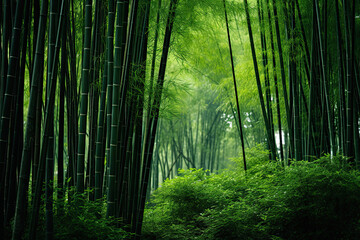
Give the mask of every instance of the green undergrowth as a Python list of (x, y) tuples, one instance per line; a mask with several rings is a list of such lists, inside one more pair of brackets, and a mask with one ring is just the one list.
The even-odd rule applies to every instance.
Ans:
[[(174, 179), (165, 181), (162, 187), (155, 192), (145, 211), (143, 233), (143, 239), (312, 239), (360, 239), (360, 177), (358, 172), (351, 169), (345, 162), (344, 158), (340, 156), (331, 158), (327, 156), (312, 162), (294, 162), (288, 167), (284, 168), (278, 163), (267, 161), (267, 152), (254, 149), (249, 157), (250, 167), (245, 175), (239, 161), (235, 160), (238, 164), (236, 167), (218, 174), (209, 174), (201, 169), (181, 170), (181, 175)], [(259, 158), (256, 158), (255, 152), (259, 152)]]
[[(126, 232), (123, 228), (119, 227), (122, 224), (121, 219), (111, 218), (106, 218), (106, 208), (105, 199), (99, 199), (95, 201), (88, 201), (88, 194), (92, 191), (88, 190), (81, 194), (78, 193), (73, 189), (69, 191), (72, 192), (70, 199), (66, 197), (59, 199), (54, 199), (54, 240), (80, 240), (84, 239), (89, 240), (111, 240), (130, 239), (130, 233)], [(45, 210), (43, 208), (40, 221), (42, 222), (40, 231), (38, 231), (37, 239), (45, 239)]]

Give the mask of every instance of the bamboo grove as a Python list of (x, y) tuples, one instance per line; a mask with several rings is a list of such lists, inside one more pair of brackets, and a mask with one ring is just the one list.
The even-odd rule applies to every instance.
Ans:
[[(327, 153), (333, 155), (339, 153), (345, 155), (353, 163), (359, 166), (359, 112), (358, 108), (360, 92), (358, 81), (359, 76), (358, 47), (354, 39), (358, 36), (359, 22), (354, 22), (359, 18), (355, 13), (359, 7), (356, 1), (301, 1), (297, 0), (285, 1), (264, 1), (258, 0), (254, 6), (257, 10), (258, 28), (260, 32), (261, 43), (259, 49), (255, 48), (253, 29), (256, 23), (252, 22), (249, 12), (249, 3), (245, 0), (244, 5), (253, 60), (261, 107), (267, 132), (267, 141), (273, 159), (284, 159), (284, 151), (281, 141), (279, 151), (275, 151), (274, 122), (274, 114), (278, 115), (278, 132), (286, 131), (285, 137), (289, 143), (286, 150), (288, 154), (286, 159), (309, 160)], [(280, 102), (279, 95), (280, 85), (283, 93), (282, 98), (284, 108), (279, 107)], [(265, 91), (263, 93), (260, 75), (264, 76)], [(270, 83), (272, 78), (275, 92), (270, 94)], [(286, 116), (285, 126), (281, 124), (281, 114)], [(261, 53), (261, 61), (257, 60), (256, 49)], [(276, 109), (274, 113), (271, 103), (274, 97)], [(304, 23), (304, 14), (308, 22)], [(263, 64), (261, 69), (258, 62)], [(281, 32), (281, 25), (285, 31)], [(262, 68), (264, 73), (259, 74)], [(281, 78), (281, 84), (277, 84)], [(266, 100), (262, 99), (265, 94)]]
[[(3, 0), (2, 4), (1, 19), (1, 141), (1, 196), (1, 236), (5, 236), (5, 229), (9, 229), (13, 218), (12, 239), (23, 239), (25, 232), (28, 239), (36, 239), (41, 204), (45, 204), (46, 218), (46, 239), (53, 239), (53, 197), (62, 198), (66, 195), (69, 200), (75, 192), (84, 193), (85, 189), (95, 189), (87, 194), (90, 201), (106, 197), (107, 205), (107, 217), (121, 217), (129, 232), (140, 233), (150, 168), (166, 66), (177, 1), (173, 0), (168, 4), (168, 14), (164, 32), (161, 59), (153, 58), (152, 72), (158, 71), (158, 75), (153, 74), (151, 91), (145, 89), (145, 82), (147, 67), (147, 52), (149, 28), (150, 1), (110, 0), (106, 2), (88, 0), (83, 2), (47, 0), (39, 1), (13, 1)], [(83, 19), (83, 32), (77, 33), (78, 18)], [(81, 49), (77, 49), (76, 38), (82, 35)], [(24, 96), (29, 96), (28, 109), (24, 109)], [(82, 17), (77, 15), (77, 7), (82, 8)], [(23, 88), (26, 84), (30, 86), (27, 93)], [(159, 62), (159, 67), (155, 67), (155, 62)], [(46, 201), (41, 201), (43, 194)]]
[[(265, 139), (273, 161), (279, 160), (283, 165), (291, 163), (290, 159), (309, 160), (327, 154), (344, 154), (356, 167), (360, 166), (359, 111), (360, 94), (359, 79), (359, 46), (355, 40), (359, 35), (360, 24), (359, 15), (360, 4), (354, 0), (233, 0), (181, 0), (86, 0), (82, 1), (66, 0), (2, 0), (0, 20), (0, 178), (0, 236), (9, 236), (13, 239), (34, 239), (38, 236), (41, 211), (45, 208), (46, 239), (54, 239), (54, 199), (66, 199), (70, 202), (74, 194), (85, 194), (90, 201), (106, 198), (106, 218), (122, 218), (121, 227), (140, 237), (146, 197), (151, 188), (157, 188), (161, 177), (165, 179), (176, 174), (179, 168), (202, 168), (218, 171), (226, 151), (226, 123), (234, 119), (246, 171), (245, 145), (249, 147), (249, 128), (245, 128), (242, 99), (237, 96), (247, 87), (239, 85), (239, 75), (235, 67), (236, 53), (233, 46), (239, 40), (232, 26), (242, 20), (245, 25), (253, 64), (251, 68), (254, 73), (261, 113), (265, 128)], [(183, 114), (180, 127), (174, 126), (176, 122), (159, 119), (169, 53), (174, 37), (174, 24), (183, 19), (178, 9), (189, 2), (197, 7), (204, 5), (211, 6), (226, 32), (226, 49), (232, 69), (226, 69), (232, 76), (231, 89), (226, 89), (226, 97), (234, 95), (235, 99), (226, 110), (215, 99), (218, 93), (210, 90), (205, 81), (199, 88), (202, 94), (198, 96), (208, 103), (208, 107), (197, 111), (196, 116)], [(234, 14), (231, 8), (235, 6), (239, 8)]]
[[(225, 30), (221, 32), (227, 37), (211, 36), (214, 42), (228, 41), (227, 49), (217, 46), (224, 55), (230, 52), (229, 67), (221, 70), (228, 72), (228, 79), (232, 75), (228, 85), (236, 89), (236, 83), (243, 75), (234, 64), (233, 56), (243, 59), (235, 53), (233, 44), (246, 38), (252, 59), (253, 78), (247, 81), (256, 81), (260, 116), (256, 116), (251, 108), (241, 109), (247, 103), (237, 96), (244, 92), (245, 85), (238, 86), (235, 96), (226, 107), (216, 102), (216, 94), (221, 95), (222, 90), (212, 91), (206, 79), (215, 84), (220, 81), (226, 81), (224, 76), (216, 76), (216, 72), (209, 67), (202, 70), (192, 64), (187, 65), (195, 72), (194, 76), (202, 79), (200, 90), (204, 96), (206, 109), (197, 110), (193, 113), (185, 113), (176, 121), (161, 121), (159, 139), (155, 147), (153, 171), (153, 188), (157, 188), (159, 182), (176, 175), (178, 167), (190, 167), (203, 168), (215, 173), (222, 164), (219, 159), (225, 160), (228, 142), (226, 122), (234, 120), (238, 134), (237, 141), (241, 144), (250, 147), (259, 142), (263, 142), (261, 135), (255, 132), (253, 127), (246, 123), (249, 118), (252, 123), (262, 121), (265, 129), (264, 138), (273, 160), (278, 160), (284, 165), (290, 164), (293, 160), (312, 160), (327, 154), (333, 155), (342, 154), (355, 166), (359, 167), (359, 129), (358, 125), (359, 115), (358, 105), (359, 101), (359, 65), (357, 52), (359, 48), (354, 39), (359, 36), (360, 19), (359, 14), (360, 4), (353, 1), (333, 0), (309, 1), (291, 0), (293, 1), (258, 0), (254, 1), (219, 1), (215, 4), (218, 9), (213, 15)], [(203, 141), (202, 134), (213, 135), (214, 142)], [(221, 100), (226, 102), (233, 89), (229, 90)], [(173, 135), (167, 133), (176, 125), (180, 126)], [(241, 153), (246, 168), (246, 150)], [(216, 59), (212, 66), (223, 64), (221, 60)], [(239, 25), (243, 25), (246, 31), (239, 31)], [(202, 160), (206, 153), (209, 163)], [(217, 58), (221, 58), (221, 53), (215, 52)], [(221, 116), (232, 116), (232, 120)], [(211, 125), (216, 122), (213, 128), (206, 127)], [(241, 129), (238, 122), (246, 128)], [(234, 13), (233, 6), (238, 8)]]

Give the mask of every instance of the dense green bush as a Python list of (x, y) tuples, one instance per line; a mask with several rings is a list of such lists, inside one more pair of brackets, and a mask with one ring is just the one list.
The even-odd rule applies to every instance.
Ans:
[(118, 226), (121, 224), (120, 219), (109, 218), (105, 218), (106, 207), (104, 198), (96, 201), (89, 201), (87, 197), (87, 192), (83, 194), (79, 194), (72, 190), (73, 194), (71, 199), (56, 199), (54, 203), (55, 210), (54, 221), (54, 238), (58, 240), (78, 240), (82, 239), (93, 240), (117, 240), (124, 239), (130, 235)]
[[(270, 154), (269, 150), (265, 149), (265, 145), (263, 144), (258, 144), (254, 146), (254, 147), (246, 149), (246, 155), (247, 169), (251, 169), (253, 167), (267, 163), (270, 161), (269, 158)], [(244, 165), (243, 158), (241, 157), (236, 157), (238, 158), (233, 158), (231, 159), (232, 161), (239, 170), (243, 170), (244, 169)]]
[(145, 239), (311, 239), (360, 239), (360, 177), (357, 171), (350, 170), (344, 162), (341, 156), (331, 158), (329, 156), (313, 162), (295, 162), (289, 167), (284, 168), (277, 163), (253, 164), (251, 169), (245, 174), (238, 168), (226, 171), (217, 175), (213, 174), (209, 175), (205, 171), (193, 169), (181, 172), (180, 176), (172, 180), (168, 180), (154, 193), (152, 201), (145, 213), (143, 233)]

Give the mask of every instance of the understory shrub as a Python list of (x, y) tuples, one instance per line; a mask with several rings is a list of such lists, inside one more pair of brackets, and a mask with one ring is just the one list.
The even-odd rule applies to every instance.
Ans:
[[(77, 193), (73, 189), (71, 199), (61, 198), (63, 199), (55, 199), (54, 204), (54, 239), (59, 240), (78, 240), (82, 239), (91, 240), (116, 240), (125, 239), (130, 236), (128, 232), (119, 227), (121, 224), (121, 220), (114, 218), (105, 218), (106, 208), (104, 199), (100, 199), (95, 201), (89, 201), (87, 196), (88, 192), (81, 194)], [(40, 233), (39, 239), (45, 239)], [(45, 228), (41, 233), (45, 235)], [(40, 224), (43, 226), (46, 224)]]
[(151, 202), (145, 211), (143, 233), (143, 239), (360, 239), (360, 177), (358, 172), (350, 169), (341, 156), (332, 157), (326, 156), (316, 161), (310, 162), (293, 162), (291, 166), (283, 168), (279, 163), (271, 162), (260, 164), (253, 164), (245, 175), (240, 167), (217, 174), (208, 174), (202, 170), (181, 170), (181, 175), (173, 180), (168, 180), (153, 194)]

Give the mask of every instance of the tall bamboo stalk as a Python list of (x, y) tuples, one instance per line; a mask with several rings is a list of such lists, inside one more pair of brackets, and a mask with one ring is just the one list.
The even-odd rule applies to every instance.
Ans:
[(122, 37), (127, 25), (127, 21), (125, 21), (125, 13), (128, 9), (128, 2), (126, 1), (118, 0), (116, 4), (117, 9), (116, 30), (115, 46), (114, 63), (114, 75), (112, 89), (112, 104), (111, 125), (110, 146), (109, 165), (108, 182), (107, 205), (107, 216), (114, 216), (116, 211), (115, 194), (115, 180), (116, 176), (115, 173), (115, 169), (117, 158), (118, 127), (119, 121), (119, 116), (120, 84), (121, 84), (120, 80), (125, 78), (121, 78), (121, 70), (123, 63), (123, 59), (124, 49), (122, 48), (124, 39)]
[[(109, 19), (108, 21), (107, 44), (108, 57), (107, 70), (107, 94), (106, 117), (107, 127), (106, 132), (107, 130), (106, 139), (106, 154), (108, 160), (110, 157), (110, 149), (111, 127), (112, 105), (112, 89), (114, 70), (114, 35), (115, 13), (116, 9), (114, 0), (109, 0), (108, 11), (108, 15)], [(107, 161), (106, 166), (105, 172), (108, 173), (109, 171), (109, 161)], [(105, 177), (105, 184), (108, 178), (109, 177)]]
[[(287, 86), (285, 74), (284, 60), (283, 53), (283, 49), (282, 45), (280, 29), (279, 24), (279, 18), (277, 10), (277, 4), (276, 0), (272, 0), (274, 17), (275, 29), (277, 42), (279, 58), (280, 65), (282, 86), (283, 92), (283, 96), (285, 107), (288, 130), (289, 129), (291, 128), (291, 115), (289, 103), (289, 99), (287, 90)], [(293, 147), (294, 139), (292, 131), (289, 131), (289, 134), (290, 146), (292, 146), (290, 150), (293, 151)]]
[(0, 106), (1, 110), (0, 128), (0, 194), (0, 211), (2, 215), (0, 222), (0, 232), (1, 234), (3, 229), (4, 205), (4, 188), (5, 174), (6, 164), (8, 161), (8, 144), (9, 146), (8, 138), (10, 130), (11, 115), (11, 108), (13, 103), (16, 99), (16, 92), (18, 84), (17, 71), (19, 63), (20, 55), (20, 40), (24, 14), (24, 10), (25, 1), (18, 1), (16, 5), (16, 13), (14, 21), (14, 24), (11, 35), (10, 49), (9, 60), (7, 68), (6, 77), (6, 82), (2, 85), (6, 84), (6, 86), (3, 98), (2, 106)]
[[(259, 20), (260, 30), (260, 35), (262, 54), (262, 61), (264, 74), (265, 84), (265, 91), (266, 107), (268, 115), (268, 120), (270, 125), (271, 141), (274, 142), (276, 148), (276, 146), (273, 119), (271, 93), (269, 69), (268, 64), (268, 52), (267, 47), (266, 34), (264, 25), (265, 25), (264, 15), (263, 4), (262, 0), (257, 0), (257, 7)], [(273, 159), (276, 159), (276, 156), (273, 156)]]
[(178, 2), (177, 0), (171, 0), (170, 2), (168, 18), (167, 20), (162, 53), (157, 83), (155, 91), (155, 96), (151, 111), (151, 120), (146, 128), (147, 130), (145, 137), (144, 150), (144, 163), (141, 177), (140, 204), (140, 208), (136, 224), (136, 232), (139, 237), (141, 232), (147, 189), (150, 175), (150, 170), (152, 157), (154, 148), (155, 138), (157, 128), (163, 87), (168, 56), (169, 52), (170, 42), (173, 26), (176, 14), (176, 9)]
[(158, 6), (155, 27), (154, 44), (153, 48), (151, 66), (150, 81), (148, 99), (148, 104), (147, 108), (148, 113), (147, 120), (147, 125), (150, 118), (150, 115), (151, 103), (154, 96), (153, 95), (153, 85), (155, 73), (155, 69), (157, 52), (158, 39), (159, 31), (160, 25), (159, 27), (160, 19), (160, 13), (162, 0), (158, 0)]
[(57, 182), (57, 187), (58, 189), (57, 196), (59, 200), (63, 199), (64, 195), (64, 128), (65, 120), (64, 122), (65, 108), (65, 86), (66, 78), (68, 73), (68, 69), (67, 64), (68, 64), (67, 53), (67, 41), (66, 43), (67, 36), (66, 32), (68, 28), (65, 23), (63, 30), (65, 34), (62, 34), (61, 45), (61, 70), (59, 82), (60, 87), (59, 100), (59, 123), (58, 146), (58, 152), (57, 165), (58, 169)]
[(76, 188), (79, 193), (83, 193), (84, 189), (85, 153), (85, 144), (86, 138), (88, 103), (89, 86), (90, 78), (90, 51), (91, 39), (92, 17), (92, 0), (86, 0), (84, 4), (85, 4), (85, 17), (83, 55), (82, 69), (81, 80), (81, 88), (80, 111), (80, 124), (78, 144), (78, 148), (77, 157), (78, 155), (77, 164), (77, 177)]
[(339, 128), (338, 132), (339, 136), (339, 147), (340, 153), (345, 153), (346, 149), (345, 141), (346, 141), (346, 116), (345, 83), (344, 60), (344, 53), (343, 40), (340, 20), (339, 1), (335, 0), (336, 22), (337, 35), (338, 57), (339, 73), (338, 71), (339, 77), (338, 76), (339, 88), (339, 105), (340, 103), (339, 110)]
[[(40, 115), (42, 109), (37, 107), (41, 104), (42, 87), (43, 75), (44, 68), (43, 70), (45, 43), (45, 38), (48, 8), (48, 1), (42, 1), (41, 7), (41, 11), (37, 36), (36, 49), (34, 58), (34, 62), (32, 74), (32, 80), (30, 96), (29, 106), (25, 136), (24, 147), (22, 155), (22, 171), (26, 171), (27, 167), (26, 165), (30, 163), (30, 156), (32, 140), (36, 135), (34, 125), (36, 125), (36, 121), (41, 122)], [(30, 219), (30, 228), (29, 237), (34, 239), (39, 209), (40, 207), (40, 194), (42, 182), (39, 178), (34, 186), (34, 190), (38, 189), (37, 194), (35, 193), (32, 203), (33, 207)], [(20, 210), (18, 218), (15, 214), (15, 224), (14, 231), (16, 226), (19, 228), (18, 233), (21, 229), (21, 219), (23, 215), (23, 209)], [(19, 186), (26, 190), (26, 181), (22, 182), (20, 178)], [(33, 173), (37, 173), (40, 168), (37, 166)], [(34, 156), (40, 156), (40, 143), (39, 146), (39, 153)], [(23, 203), (20, 203), (19, 207), (23, 207)], [(40, 136), (40, 130), (36, 131)], [(19, 201), (19, 196), (16, 200)], [(36, 189), (35, 186), (39, 186)]]
[(276, 105), (277, 113), (278, 128), (279, 134), (280, 161), (284, 162), (283, 161), (284, 159), (283, 142), (282, 137), (283, 135), (282, 130), (281, 119), (280, 102), (278, 86), (277, 67), (275, 56), (275, 42), (274, 38), (272, 24), (273, 26), (271, 15), (269, 0), (266, 0), (267, 9), (269, 26), (271, 49), (272, 60), (273, 74), (275, 90)]
[(272, 137), (270, 124), (269, 122), (268, 115), (266, 111), (264, 102), (262, 89), (261, 85), (259, 72), (257, 63), (257, 59), (255, 49), (250, 18), (249, 9), (247, 0), (244, 0), (244, 4), (247, 22), (248, 29), (252, 54), (255, 73), (257, 83), (258, 91), (260, 102), (262, 112), (266, 128), (268, 142), (269, 142), (271, 153), (274, 160), (275, 160), (277, 155), (276, 153), (276, 149), (275, 144)]
[(226, 25), (228, 40), (230, 55), (231, 62), (232, 68), (232, 73), (234, 85), (235, 95), (236, 96), (237, 112), (238, 117), (240, 134), (242, 149), (243, 161), (244, 165), (244, 169), (245, 171), (247, 170), (245, 154), (245, 150), (243, 132), (243, 128), (241, 120), (239, 103), (237, 87), (236, 80), (234, 63), (232, 49), (230, 34), (229, 29), (228, 18), (226, 9), (226, 5), (225, 0), (223, 0), (225, 16)]
[(315, 0), (314, 3), (314, 8), (316, 15), (316, 25), (318, 32), (318, 37), (320, 50), (320, 54), (321, 74), (323, 82), (324, 93), (327, 116), (328, 131), (330, 143), (330, 149), (332, 153), (335, 153), (334, 135), (333, 130), (334, 129), (333, 124), (333, 120), (331, 108), (331, 104), (329, 98), (329, 93), (327, 84), (326, 79), (327, 77), (325, 69), (325, 58), (323, 55), (323, 47), (321, 35), (320, 25), (319, 14), (318, 5)]
[(2, 112), (2, 108), (4, 105), (3, 100), (4, 102), (4, 96), (6, 88), (6, 82), (8, 66), (8, 50), (10, 43), (12, 28), (11, 16), (10, 5), (10, 0), (4, 0), (3, 2), (2, 33), (2, 40), (1, 38), (2, 44), (1, 60), (0, 85), (0, 113)]

